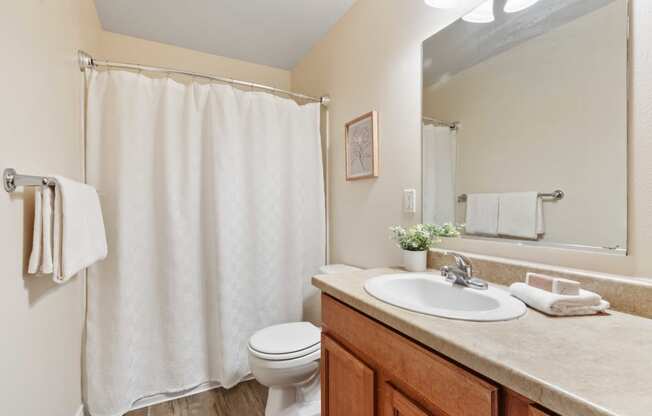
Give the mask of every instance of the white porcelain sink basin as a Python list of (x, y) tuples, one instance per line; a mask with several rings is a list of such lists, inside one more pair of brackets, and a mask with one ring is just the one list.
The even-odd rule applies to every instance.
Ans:
[(383, 275), (370, 279), (364, 285), (365, 290), (371, 295), (386, 303), (416, 312), (434, 316), (460, 320), (481, 321), (497, 321), (515, 319), (526, 313), (526, 306), (519, 300), (511, 296), (505, 291), (493, 287), (483, 290), (469, 288), (447, 282), (439, 273), (401, 273)]

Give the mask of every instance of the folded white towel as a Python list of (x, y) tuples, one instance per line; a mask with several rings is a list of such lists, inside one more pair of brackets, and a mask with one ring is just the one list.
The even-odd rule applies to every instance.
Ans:
[(28, 273), (33, 274), (41, 272), (42, 250), (43, 223), (42, 214), (42, 202), (43, 198), (41, 189), (37, 188), (35, 195), (35, 199), (33, 233), (32, 251), (31, 252), (28, 265)]
[(537, 192), (517, 192), (515, 193), (504, 193), (499, 195), (499, 205), (498, 234), (506, 236), (536, 240), (540, 234), (544, 234), (543, 217), (543, 209), (542, 202)]
[(492, 193), (472, 193), (467, 195), (466, 210), (465, 232), (469, 234), (478, 234), (492, 236), (498, 236), (499, 201), (498, 194)]
[(81, 270), (106, 257), (108, 251), (104, 226), (99, 199), (96, 191), (93, 187), (55, 175), (56, 184), (54, 194), (51, 188), (46, 187), (36, 191), (35, 218), (35, 227), (33, 237), (33, 246), (28, 269), (29, 273), (52, 273), (55, 282), (62, 283), (74, 276)]
[(518, 282), (510, 285), (510, 293), (531, 307), (549, 315), (566, 316), (591, 315), (608, 309), (610, 305), (597, 294), (580, 288), (579, 295), (564, 295), (556, 294)]
[(538, 236), (543, 235), (545, 232), (544, 214), (543, 207), (543, 199), (539, 197), (537, 192), (537, 211), (536, 228), (536, 232)]
[(28, 273), (33, 274), (49, 274), (53, 273), (53, 264), (52, 251), (53, 239), (52, 241), (54, 208), (53, 205), (53, 190), (49, 187), (38, 188), (35, 194), (35, 212), (33, 238), (32, 250), (29, 261), (28, 269)]

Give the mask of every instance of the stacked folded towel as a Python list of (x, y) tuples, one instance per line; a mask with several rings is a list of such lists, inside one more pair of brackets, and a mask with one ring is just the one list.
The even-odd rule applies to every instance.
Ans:
[[(518, 298), (531, 307), (549, 315), (560, 316), (568, 316), (591, 315), (601, 312), (609, 308), (609, 303), (601, 298), (598, 294), (579, 288), (579, 282), (530, 273), (527, 277), (527, 283), (515, 283), (510, 286), (510, 291), (512, 295)], [(563, 294), (565, 293), (577, 293), (575, 294)]]
[(56, 189), (47, 187), (37, 190), (35, 197), (35, 215), (32, 250), (29, 261), (28, 274), (52, 274), (54, 282), (63, 283), (85, 268), (107, 256), (107, 247), (105, 231), (98, 194), (93, 187), (55, 175)]

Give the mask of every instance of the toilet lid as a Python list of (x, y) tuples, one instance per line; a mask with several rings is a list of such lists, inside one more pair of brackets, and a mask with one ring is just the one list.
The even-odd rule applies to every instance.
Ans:
[(320, 348), (320, 338), (321, 332), (319, 328), (312, 324), (307, 322), (295, 322), (271, 326), (263, 329), (255, 333), (250, 339), (249, 346), (253, 353), (254, 353), (262, 358), (279, 360), (297, 358), (311, 353)]
[(324, 265), (320, 267), (320, 273), (325, 274), (334, 274), (350, 272), (361, 271), (362, 269), (352, 266), (344, 264), (327, 264), (329, 265)]

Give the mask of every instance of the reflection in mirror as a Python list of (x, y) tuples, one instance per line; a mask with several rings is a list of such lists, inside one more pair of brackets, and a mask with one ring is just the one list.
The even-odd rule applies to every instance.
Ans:
[(505, 13), (505, 0), (494, 0), (494, 22), (476, 23), (458, 20), (423, 43), (423, 223), (452, 223), (460, 225), (464, 238), (481, 238), (520, 243), (605, 251), (625, 255), (627, 237), (627, 0), (544, 0), (516, 13)]

